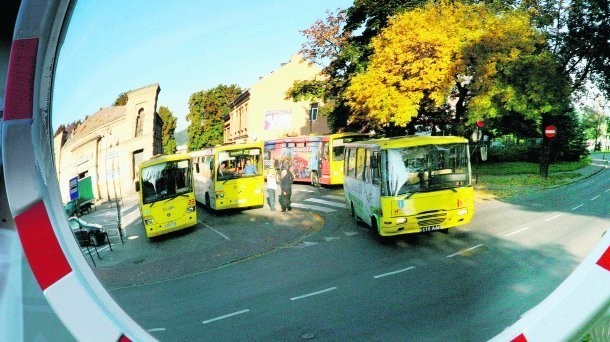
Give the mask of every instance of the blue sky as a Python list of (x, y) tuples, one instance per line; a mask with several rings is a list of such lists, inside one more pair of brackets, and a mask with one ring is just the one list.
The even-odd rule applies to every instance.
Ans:
[(324, 18), (327, 10), (350, 7), (352, 0), (269, 1), (236, 0), (232, 1), (123, 1), (115, 0), (105, 1), (82, 0), (77, 2), (59, 56), (56, 70), (53, 97), (53, 127), (70, 122), (94, 113), (101, 107), (110, 106), (120, 93), (158, 82), (161, 88), (157, 105), (168, 107), (178, 119), (178, 131), (187, 127), (185, 117), (188, 112), (188, 99), (192, 93), (212, 88), (219, 84), (236, 84), (243, 88), (249, 88), (262, 76), (269, 74), (298, 51), (305, 39), (298, 31), (309, 27), (318, 19)]

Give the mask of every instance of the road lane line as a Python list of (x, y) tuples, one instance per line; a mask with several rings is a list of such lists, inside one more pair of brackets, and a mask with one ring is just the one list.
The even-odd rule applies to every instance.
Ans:
[(299, 203), (294, 203), (294, 201), (291, 205), (292, 207), (304, 209), (309, 209), (319, 211), (326, 213), (336, 212), (336, 210), (334, 209), (318, 206), (314, 205), (310, 205)]
[(250, 311), (249, 309), (246, 309), (239, 311), (221, 316), (207, 320), (206, 320), (201, 323), (206, 324), (228, 318), (238, 315), (246, 313)]
[(324, 200), (316, 198), (308, 198), (304, 200), (307, 202), (311, 202), (328, 205), (330, 206), (342, 208), (346, 208), (346, 206), (344, 203), (340, 203), (329, 201)]
[(585, 205), (583, 204), (581, 204), (571, 209), (572, 211), (576, 210), (581, 207)]
[(290, 298), (291, 301), (302, 299), (308, 297), (317, 295), (332, 291), (337, 290), (337, 287), (332, 287), (322, 290), (318, 291), (303, 295)]
[(474, 246), (460, 251), (453, 254), (447, 256), (447, 258), (451, 258), (458, 255), (462, 254), (475, 249), (483, 246), (483, 244), (479, 244), (479, 245)]
[(600, 197), (600, 195), (598, 195), (590, 199), (590, 201), (593, 201)]
[(373, 276), (373, 278), (377, 279), (380, 278), (388, 276), (397, 274), (414, 269), (416, 268), (413, 266), (411, 266), (400, 270), (399, 270)]
[(554, 220), (554, 219), (559, 217), (563, 215), (562, 214), (558, 214), (556, 215), (551, 217), (544, 220), (546, 222), (550, 222), (548, 221)]
[(203, 222), (199, 220), (198, 219), (198, 223), (202, 224), (203, 225), (211, 230), (215, 232), (221, 236), (225, 239), (229, 241), (230, 240), (229, 237), (228, 237), (222, 233), (216, 230), (210, 226)]
[(345, 201), (345, 197), (343, 196), (327, 195), (321, 197), (334, 200), (342, 201)]
[(528, 227), (527, 227), (517, 230), (505, 235), (505, 237), (507, 237), (517, 234), (526, 230), (531, 229)]
[(148, 329), (147, 332), (155, 332), (166, 331), (166, 328), (151, 328), (153, 329)]

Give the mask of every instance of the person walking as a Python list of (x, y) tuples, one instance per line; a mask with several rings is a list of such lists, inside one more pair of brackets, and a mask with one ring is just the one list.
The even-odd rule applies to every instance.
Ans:
[(292, 172), (294, 167), (290, 166), (289, 165), (288, 169), (284, 169), (281, 171), (280, 186), (281, 193), (280, 196), (280, 204), (283, 212), (287, 210), (292, 210), (291, 203), (291, 192), (294, 176)]
[(268, 171), (267, 176), (267, 187), (268, 197), (267, 201), (271, 211), (275, 211), (275, 201), (277, 186), (277, 177), (276, 170), (272, 168), (271, 167)]

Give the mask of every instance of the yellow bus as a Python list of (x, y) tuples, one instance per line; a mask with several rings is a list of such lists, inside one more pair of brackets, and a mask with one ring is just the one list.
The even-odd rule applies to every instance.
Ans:
[(344, 145), (349, 142), (369, 139), (369, 135), (364, 133), (349, 133), (345, 132), (327, 135), (316, 135), (310, 136), (288, 137), (265, 141), (265, 169), (274, 168), (278, 169), (283, 166), (292, 165), (295, 176), (294, 181), (310, 183), (314, 186), (325, 185), (343, 185)]
[(212, 210), (218, 210), (257, 207), (262, 207), (264, 202), (263, 149), (263, 142), (249, 142), (241, 144), (224, 145), (188, 153), (193, 157), (194, 169), (195, 195), (196, 200)]
[(155, 157), (140, 164), (136, 189), (139, 193), (140, 210), (146, 234), (149, 238), (197, 225), (197, 218), (192, 171), (192, 164), (190, 156), (184, 155), (166, 155)]
[(465, 138), (446, 136), (409, 136), (372, 140), (346, 144), (345, 173), (344, 191), (347, 205), (355, 219), (363, 221), (381, 236), (388, 236), (441, 230), (445, 232), (450, 228), (466, 224), (471, 221), (474, 211), (474, 199), (468, 143)]

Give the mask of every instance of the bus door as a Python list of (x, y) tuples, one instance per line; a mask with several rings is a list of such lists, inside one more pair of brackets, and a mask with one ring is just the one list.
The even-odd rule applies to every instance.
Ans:
[(320, 152), (321, 152), (320, 165), (317, 167), (321, 170), (320, 182), (324, 184), (330, 184), (331, 170), (331, 164), (332, 160), (330, 154), (330, 143), (328, 139), (324, 139), (321, 143), (321, 147)]
[(372, 160), (373, 154), (376, 158), (378, 151), (371, 150), (371, 148), (359, 147), (356, 152), (356, 178), (360, 180), (362, 185), (361, 193), (361, 197), (363, 204), (360, 218), (370, 226), (373, 226), (371, 219), (378, 209), (380, 209), (379, 200), (380, 193), (379, 182), (374, 182), (373, 178), (375, 174), (372, 164), (377, 167), (376, 161)]

